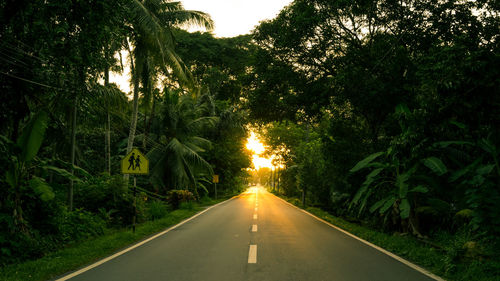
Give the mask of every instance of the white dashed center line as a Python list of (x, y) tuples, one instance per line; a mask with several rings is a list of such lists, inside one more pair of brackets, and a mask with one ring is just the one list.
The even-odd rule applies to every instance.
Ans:
[(253, 217), (254, 220), (257, 220), (257, 214), (254, 214)]
[(248, 263), (256, 263), (257, 261), (257, 245), (250, 245), (248, 259)]
[(258, 227), (257, 226), (255, 223), (252, 227), (252, 232), (257, 232)]

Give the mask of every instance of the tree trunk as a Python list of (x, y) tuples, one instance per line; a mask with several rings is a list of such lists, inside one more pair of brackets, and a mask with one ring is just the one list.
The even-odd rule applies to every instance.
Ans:
[(107, 117), (107, 122), (106, 141), (106, 149), (107, 171), (110, 176), (111, 174), (111, 155), (110, 148), (111, 150), (110, 144), (111, 140), (110, 137), (110, 133), (111, 129), (110, 126), (111, 120), (109, 110), (108, 108)]
[[(106, 169), (109, 175), (111, 175), (111, 170), (110, 149), (110, 129), (111, 131), (110, 124), (110, 105), (108, 100), (106, 110), (107, 115), (105, 132), (105, 162)], [(109, 86), (109, 68), (110, 67), (106, 66), (105, 73), (105, 87)]]
[(145, 128), (143, 140), (143, 149), (146, 153), (147, 145), (147, 141), (149, 134), (150, 128), (151, 130), (152, 121), (154, 117), (155, 107), (155, 98), (153, 95), (152, 100), (152, 106), (149, 116), (150, 114), (150, 116), (146, 125), (145, 124)]
[[(139, 78), (135, 68), (133, 55), (127, 40), (127, 47), (129, 52), (131, 64), (131, 72), (133, 80), (133, 108), (130, 125), (129, 135), (127, 145), (127, 155), (132, 150), (134, 141), (137, 123), (138, 110), (139, 88)], [(129, 175), (125, 173), (124, 178), (128, 184)]]
[[(76, 139), (76, 121), (77, 111), (78, 101), (78, 97), (76, 94), (74, 98), (73, 108), (72, 121), (71, 142), (71, 174), (74, 175), (74, 170), (73, 166), (75, 165)], [(73, 207), (73, 192), (74, 182), (71, 178), (68, 193), (68, 207), (69, 211), (72, 211)]]
[[(17, 177), (16, 182), (16, 184), (14, 198), (14, 204), (13, 217), (15, 228), (11, 231), (18, 231), (22, 233), (27, 233), (27, 230), (25, 222), (23, 218), (22, 204), (20, 183), (21, 179)], [(21, 166), (19, 170), (23, 170), (25, 168)]]

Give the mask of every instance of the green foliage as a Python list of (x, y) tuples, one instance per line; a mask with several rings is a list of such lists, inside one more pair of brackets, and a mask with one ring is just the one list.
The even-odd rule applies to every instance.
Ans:
[(433, 171), (435, 173), (440, 176), (444, 175), (447, 172), (447, 168), (446, 167), (441, 160), (435, 157), (431, 157), (424, 159), (423, 164)]
[(195, 199), (194, 195), (190, 191), (184, 190), (172, 190), (168, 192), (167, 197), (167, 202), (171, 205), (173, 209), (179, 209), (179, 208), (182, 204), (183, 203), (188, 203), (194, 200)]
[(29, 186), (32, 188), (36, 195), (40, 197), (41, 200), (45, 201), (49, 201), (53, 199), (54, 199), (55, 195), (51, 187), (46, 183), (44, 179), (36, 177), (33, 177), (29, 182)]
[[(110, 176), (105, 173), (100, 176), (91, 178), (87, 181), (76, 184), (75, 189), (76, 196), (74, 204), (76, 208), (83, 208), (87, 211), (95, 213), (105, 213), (106, 223), (112, 225), (125, 226), (131, 223), (131, 219), (133, 214), (133, 197), (130, 190), (128, 190), (121, 175)], [(144, 217), (142, 200), (137, 200), (138, 204), (138, 218)]]
[[(365, 168), (374, 160), (380, 156), (384, 154), (384, 152), (377, 152), (368, 156), (364, 159), (358, 162), (350, 171), (351, 172), (356, 172), (360, 170), (361, 169)], [(374, 170), (374, 171), (378, 171), (373, 175), (369, 175), (370, 178), (373, 178), (372, 177), (380, 172), (382, 168)]]
[(194, 186), (193, 192), (197, 194), (197, 186), (196, 176), (203, 173), (212, 174), (212, 167), (200, 154), (210, 147), (211, 143), (210, 141), (200, 136), (202, 130), (215, 125), (217, 118), (212, 116), (203, 116), (204, 107), (209, 105), (201, 102), (199, 103), (191, 96), (185, 95), (165, 89), (164, 94), (164, 100), (161, 105), (161, 114), (157, 124), (157, 138), (158, 142), (147, 155), (150, 160), (152, 182), (163, 189), (168, 187), (185, 188), (190, 185)]
[[(119, 174), (111, 176), (119, 171), (120, 155), (137, 139), (143, 140), (143, 151), (151, 153), (152, 178), (144, 177), (139, 180), (142, 192), (137, 195), (137, 220), (158, 219), (166, 215), (165, 205), (151, 202), (149, 195), (164, 199), (169, 189), (186, 188), (193, 193), (181, 194), (175, 207), (186, 203), (193, 209), (191, 201), (212, 191), (209, 180), (215, 167), (223, 180), (220, 193), (229, 194), (241, 188), (242, 169), (249, 165), (248, 156), (244, 154), (245, 113), (237, 103), (244, 84), (240, 79), (247, 75), (247, 60), (241, 60), (238, 56), (248, 56), (249, 35), (233, 40), (219, 40), (208, 34), (201, 36), (176, 31), (188, 25), (205, 27), (209, 32), (214, 24), (207, 13), (184, 10), (182, 3), (167, 1), (69, 1), (53, 0), (46, 2), (29, 2), (19, 5), (9, 2), (0, 4), (1, 24), (0, 37), (2, 101), (0, 105), (0, 184), (0, 212), (0, 263), (5, 264), (39, 257), (75, 241), (102, 234), (105, 226), (111, 228), (129, 226), (134, 212), (132, 192)], [(124, 50), (129, 50), (134, 100), (128, 101), (127, 96), (109, 81), (109, 73), (124, 71), (124, 61), (121, 56)], [(202, 62), (187, 56), (194, 47), (183, 44), (200, 40), (213, 42), (201, 57), (210, 58), (213, 68), (201, 66)], [(185, 65), (177, 52), (177, 42), (190, 65)], [(137, 123), (130, 134), (127, 140), (125, 133), (131, 123)], [(164, 93), (156, 88), (160, 83), (166, 89)], [(220, 47), (224, 50), (225, 56), (220, 56)], [(131, 121), (127, 115), (135, 111)], [(75, 198), (67, 201), (69, 193)]]
[(20, 161), (26, 163), (30, 162), (36, 156), (41, 145), (43, 140), (48, 121), (48, 117), (46, 112), (42, 111), (33, 116), (23, 129), (23, 134), (18, 138), (17, 143), (21, 150)]
[(104, 220), (98, 216), (96, 216), (92, 213), (78, 208), (71, 212), (66, 212), (61, 216), (61, 220), (58, 225), (61, 239), (64, 242), (77, 241), (91, 237), (97, 236), (103, 234), (106, 227), (106, 224)]
[(152, 200), (148, 205), (148, 212), (150, 219), (154, 221), (155, 220), (160, 219), (166, 216), (167, 214), (167, 208), (165, 204), (161, 201), (157, 200)]

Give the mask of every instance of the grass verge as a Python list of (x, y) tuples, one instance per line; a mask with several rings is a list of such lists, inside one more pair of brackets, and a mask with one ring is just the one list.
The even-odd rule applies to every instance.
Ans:
[(288, 202), (311, 213), (320, 218), (361, 238), (387, 250), (413, 263), (418, 265), (439, 276), (447, 280), (464, 281), (500, 281), (500, 264), (497, 253), (493, 258), (481, 259), (468, 259), (455, 255), (455, 251), (460, 250), (463, 244), (460, 240), (464, 238), (459, 235), (443, 234), (443, 237), (437, 241), (444, 249), (438, 249), (426, 244), (409, 235), (391, 234), (378, 231), (355, 223), (349, 222), (341, 218), (332, 215), (321, 209), (313, 207), (302, 208), (300, 200), (296, 198), (288, 198), (281, 195), (277, 195)]
[(70, 245), (63, 249), (56, 251), (36, 260), (6, 266), (0, 269), (0, 280), (19, 281), (34, 280), (34, 281), (51, 279), (70, 271), (74, 270), (110, 255), (130, 245), (140, 241), (182, 221), (194, 215), (206, 207), (218, 203), (227, 199), (228, 198), (213, 200), (206, 199), (199, 204), (193, 204), (184, 209), (175, 210), (167, 214), (167, 216), (158, 220), (146, 222), (137, 226), (135, 234), (129, 229), (109, 230), (102, 236), (91, 238), (87, 240)]

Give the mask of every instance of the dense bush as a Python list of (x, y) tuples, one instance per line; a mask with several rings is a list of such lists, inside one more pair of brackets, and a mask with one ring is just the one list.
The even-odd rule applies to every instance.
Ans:
[(91, 237), (101, 235), (103, 234), (106, 228), (106, 223), (100, 216), (96, 216), (95, 214), (85, 210), (81, 209), (76, 209), (70, 212), (65, 212), (60, 216), (59, 229), (59, 233), (57, 238), (61, 239), (64, 243), (70, 242), (77, 241)]
[[(108, 224), (119, 226), (125, 226), (130, 224), (133, 213), (133, 196), (131, 190), (128, 189), (123, 179), (122, 175), (118, 175), (110, 176), (106, 174), (99, 175), (101, 176), (91, 178), (84, 182), (77, 184), (75, 188), (75, 206), (94, 213), (99, 214), (105, 219)], [(144, 200), (140, 200), (141, 195), (137, 194), (137, 207), (138, 215), (138, 219), (145, 217), (144, 210)]]
[(167, 197), (167, 201), (174, 209), (178, 209), (181, 203), (192, 201), (195, 199), (194, 194), (187, 190), (172, 190), (168, 192)]
[(167, 206), (161, 201), (153, 199), (149, 202), (147, 206), (149, 219), (153, 220), (163, 218), (167, 213)]

